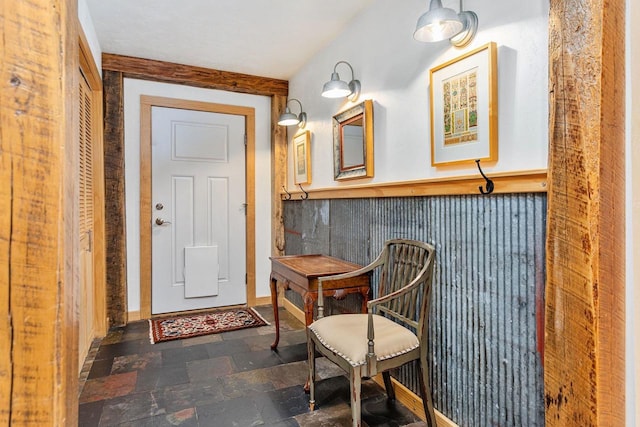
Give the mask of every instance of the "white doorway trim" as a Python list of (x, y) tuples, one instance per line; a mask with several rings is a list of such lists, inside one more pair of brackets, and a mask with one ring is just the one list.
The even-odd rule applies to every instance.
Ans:
[(247, 107), (142, 95), (140, 99), (140, 250), (140, 315), (143, 319), (151, 317), (151, 187), (151, 110), (152, 106), (193, 110), (245, 116), (246, 136), (246, 200), (247, 204), (246, 237), (247, 306), (255, 306), (256, 298), (255, 267), (255, 108)]

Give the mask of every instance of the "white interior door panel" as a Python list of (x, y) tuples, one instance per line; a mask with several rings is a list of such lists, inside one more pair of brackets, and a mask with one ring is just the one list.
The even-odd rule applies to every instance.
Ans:
[[(160, 107), (152, 107), (152, 314), (243, 304), (246, 299), (245, 135), (245, 120), (243, 116)], [(185, 277), (188, 277), (188, 285), (185, 289)]]

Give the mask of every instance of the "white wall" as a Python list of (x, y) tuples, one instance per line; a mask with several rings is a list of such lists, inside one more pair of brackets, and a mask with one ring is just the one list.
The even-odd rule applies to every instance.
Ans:
[(78, 0), (78, 15), (81, 26), (88, 43), (99, 73), (102, 75), (101, 60), (101, 56), (102, 52), (89, 10), (85, 0)]
[(140, 265), (139, 261), (140, 245), (140, 187), (139, 183), (140, 177), (140, 95), (157, 96), (251, 107), (255, 108), (256, 135), (255, 148), (256, 177), (255, 181), (256, 207), (256, 293), (258, 297), (270, 295), (269, 280), (270, 268), (269, 257), (271, 253), (271, 203), (271, 174), (270, 170), (271, 122), (270, 110), (271, 101), (269, 97), (243, 94), (131, 79), (124, 79), (125, 151), (125, 181), (126, 205), (128, 311), (136, 311), (140, 310)]
[[(375, 0), (371, 6), (363, 11), (338, 38), (315, 56), (290, 81), (290, 97), (300, 99), (309, 119), (306, 129), (312, 133), (312, 183), (308, 188), (322, 188), (346, 185), (411, 180), (442, 176), (477, 174), (475, 163), (464, 166), (432, 168), (430, 158), (429, 103), (429, 69), (491, 41), (496, 41), (498, 48), (499, 161), (492, 165), (483, 165), (488, 172), (542, 169), (547, 167), (548, 145), (548, 0), (471, 0), (464, 2), (466, 9), (475, 11), (479, 18), (479, 32), (470, 45), (462, 49), (452, 48), (447, 40), (433, 45), (417, 42), (411, 38), (418, 18), (427, 8), (426, 2), (414, 0), (401, 1)], [(323, 83), (328, 80), (335, 64), (338, 60), (346, 60), (354, 67), (355, 77), (362, 82), (362, 93), (356, 103), (365, 99), (374, 99), (374, 146), (375, 178), (339, 183), (333, 181), (333, 161), (331, 117), (353, 103), (322, 98), (320, 94)], [(338, 70), (343, 81), (351, 79), (349, 69), (341, 65)], [(444, 5), (458, 10), (458, 1), (444, 0)], [(293, 173), (288, 173), (288, 187), (293, 188)], [(292, 170), (292, 155), (288, 170)]]

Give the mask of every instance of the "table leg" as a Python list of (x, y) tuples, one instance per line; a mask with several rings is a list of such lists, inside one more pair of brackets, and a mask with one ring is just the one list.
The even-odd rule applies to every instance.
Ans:
[(303, 296), (304, 305), (305, 319), (305, 326), (309, 326), (313, 321), (313, 309), (316, 298), (312, 293), (305, 293)]
[(367, 313), (367, 307), (369, 291), (369, 287), (360, 287), (360, 292), (362, 296), (362, 313)]
[(277, 280), (271, 275), (270, 281), (270, 285), (272, 305), (274, 313), (275, 333), (276, 333), (275, 340), (271, 346), (271, 349), (274, 350), (277, 348), (279, 341), (280, 336), (279, 331), (279, 317), (278, 306), (277, 297), (278, 299), (277, 290)]

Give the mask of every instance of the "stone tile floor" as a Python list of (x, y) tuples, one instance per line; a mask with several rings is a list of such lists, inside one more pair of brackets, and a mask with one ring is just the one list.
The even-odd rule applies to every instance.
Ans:
[[(148, 321), (133, 322), (125, 327), (115, 328), (99, 343), (94, 343), (80, 376), (79, 425), (83, 427), (98, 426), (213, 426), (217, 427), (286, 426), (334, 427), (351, 426), (348, 380), (339, 368), (322, 358), (317, 360), (316, 411), (309, 412), (308, 397), (303, 388), (307, 375), (305, 331), (303, 325), (286, 311), (280, 311), (281, 338), (277, 351), (269, 350), (275, 335), (271, 306), (264, 306), (257, 309), (273, 325), (150, 345)], [(370, 427), (395, 426), (421, 426), (426, 425), (399, 403), (388, 402), (383, 389), (370, 380), (362, 383), (362, 424)]]

